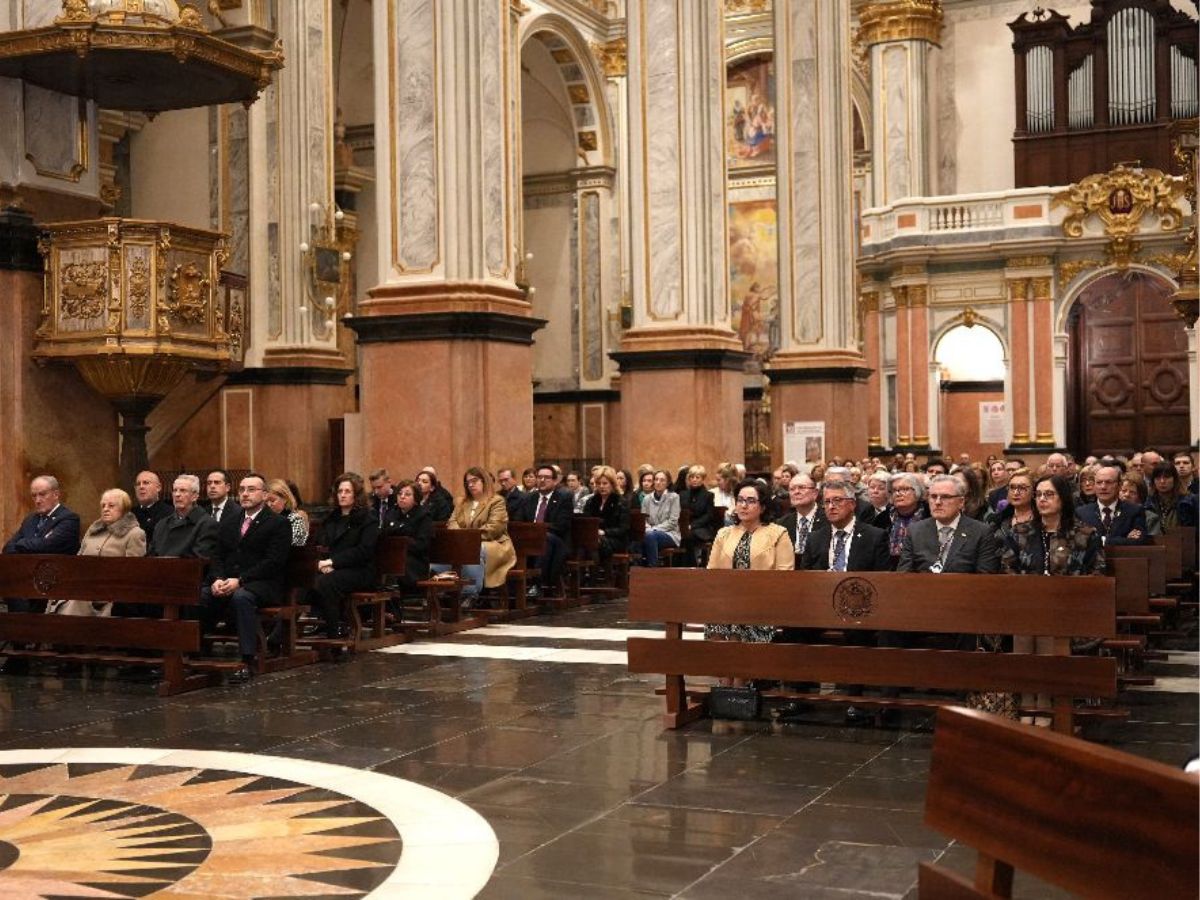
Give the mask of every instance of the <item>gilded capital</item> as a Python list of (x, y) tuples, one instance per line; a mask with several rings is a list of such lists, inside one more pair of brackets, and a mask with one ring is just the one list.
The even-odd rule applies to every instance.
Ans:
[(867, 46), (896, 41), (924, 40), (939, 46), (943, 19), (942, 0), (885, 0), (866, 5), (859, 12), (859, 40)]
[(880, 294), (878, 290), (867, 290), (860, 293), (860, 303), (864, 312), (871, 313), (878, 312), (880, 308)]
[(1010, 300), (1013, 302), (1025, 301), (1027, 297), (1030, 279), (1025, 278), (1008, 279), (1008, 287)]
[(1050, 277), (1036, 277), (1031, 280), (1033, 291), (1033, 296), (1035, 300), (1050, 300), (1052, 295), (1051, 288), (1052, 281)]
[(627, 75), (627, 42), (625, 38), (619, 38), (604, 44), (592, 43), (591, 48), (606, 77), (623, 77)]
[(923, 307), (928, 305), (928, 289), (926, 285), (918, 284), (908, 286), (908, 293), (909, 305), (913, 307)]

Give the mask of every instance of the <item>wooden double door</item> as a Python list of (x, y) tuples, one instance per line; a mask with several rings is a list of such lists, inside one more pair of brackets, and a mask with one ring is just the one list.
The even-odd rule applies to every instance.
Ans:
[(1126, 454), (1152, 446), (1167, 455), (1189, 445), (1189, 382), (1186, 329), (1168, 301), (1173, 289), (1165, 280), (1141, 271), (1108, 274), (1087, 287), (1075, 303), (1069, 317), (1068, 404), (1069, 443), (1078, 455)]

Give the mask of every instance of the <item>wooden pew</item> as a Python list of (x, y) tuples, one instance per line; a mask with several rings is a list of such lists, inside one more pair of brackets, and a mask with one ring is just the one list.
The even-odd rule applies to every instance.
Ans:
[(259, 622), (257, 665), (259, 675), (314, 664), (319, 656), (314, 648), (299, 645), (300, 618), (306, 610), (306, 595), (317, 573), (317, 562), (322, 556), (315, 544), (303, 547), (293, 547), (289, 553), (284, 602), (275, 607), (263, 607), (258, 610)]
[(925, 824), (979, 852), (973, 881), (930, 863), (919, 864), (919, 900), (959, 900), (1012, 897), (1013, 869), (1019, 869), (1075, 895), (1094, 898), (1153, 898), (1157, 900), (1194, 900), (1200, 890), (1197, 847), (1200, 843), (1200, 783), (1196, 777), (1156, 762), (971, 710), (947, 707), (938, 711), (925, 809)]
[(681, 538), (680, 545), (674, 548), (669, 547), (660, 551), (660, 558), (664, 566), (677, 566), (677, 560), (683, 560), (683, 565), (690, 565), (688, 548), (690, 543), (690, 509), (681, 509), (679, 516), (678, 525)]
[(600, 518), (574, 515), (571, 520), (571, 531), (570, 538), (571, 556), (566, 560), (567, 588), (564, 598), (555, 601), (554, 606), (558, 608), (573, 608), (584, 604), (583, 587), (584, 576), (595, 572), (598, 567)]
[(508, 525), (508, 532), (516, 557), (516, 562), (508, 573), (505, 587), (506, 599), (505, 609), (481, 610), (490, 620), (508, 621), (536, 615), (541, 611), (537, 605), (529, 606), (527, 599), (528, 588), (540, 584), (541, 568), (530, 564), (530, 559), (539, 559), (545, 555), (548, 529), (546, 523), (510, 521)]
[[(12, 642), (0, 655), (66, 662), (89, 662), (120, 666), (130, 665), (161, 666), (162, 675), (156, 691), (163, 697), (215, 684), (217, 664), (206, 665), (207, 672), (189, 672), (185, 655), (200, 652), (201, 640), (198, 620), (182, 620), (180, 611), (198, 606), (206, 560), (178, 558), (107, 558), (87, 556), (33, 555), (0, 555), (0, 597), (46, 600), (74, 600), (98, 602), (127, 602), (161, 607), (161, 618), (91, 617), (10, 612), (0, 613), (0, 643)], [(34, 649), (20, 649), (13, 645), (34, 644)]]
[[(687, 690), (685, 676), (708, 676), (953, 690), (1051, 694), (1055, 728), (1069, 734), (1073, 726), (1073, 698), (1112, 698), (1116, 696), (1116, 662), (1109, 658), (1070, 656), (1070, 637), (1115, 637), (1115, 583), (1108, 577), (1040, 577), (964, 575), (645, 569), (632, 573), (629, 620), (666, 624), (664, 639), (630, 638), (627, 643), (630, 672), (666, 674), (666, 727), (678, 727), (703, 715), (704, 709)], [(876, 629), (896, 632), (1047, 635), (1055, 638), (1055, 655), (997, 654), (940, 650), (682, 640), (684, 623), (762, 624), (831, 630)], [(935, 708), (946, 701), (833, 695), (801, 695), (807, 700), (873, 706)]]
[(1106, 639), (1101, 645), (1118, 659), (1118, 681), (1120, 685), (1150, 685), (1155, 682), (1152, 676), (1134, 673), (1142, 667), (1146, 645), (1145, 629), (1161, 625), (1161, 616), (1151, 611), (1149, 605), (1149, 560), (1144, 557), (1118, 556), (1106, 556), (1106, 573), (1115, 579), (1116, 624), (1119, 633), (1116, 638)]
[(418, 587), (424, 592), (423, 603), (417, 620), (403, 619), (394, 626), (405, 633), (415, 632), (432, 636), (441, 636), (480, 627), (486, 624), (486, 618), (480, 611), (472, 610), (469, 615), (464, 615), (460, 602), (464, 580), (454, 571), (463, 566), (479, 564), (482, 536), (480, 529), (452, 529), (443, 526), (435, 528), (430, 550), (430, 564), (446, 564), (452, 566), (450, 577), (432, 577), (418, 582)]

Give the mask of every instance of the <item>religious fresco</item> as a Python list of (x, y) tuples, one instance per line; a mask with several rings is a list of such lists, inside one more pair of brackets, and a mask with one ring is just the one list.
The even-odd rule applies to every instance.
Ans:
[(778, 288), (777, 217), (776, 201), (772, 199), (734, 203), (729, 205), (730, 273), (730, 291), (733, 329), (739, 334), (745, 349), (753, 355), (748, 365), (748, 371), (761, 371), (763, 362), (779, 349), (780, 341), (780, 322)]
[(775, 161), (775, 74), (773, 56), (755, 58), (730, 66), (727, 71), (727, 97), (726, 142), (729, 167), (757, 165), (773, 165)]

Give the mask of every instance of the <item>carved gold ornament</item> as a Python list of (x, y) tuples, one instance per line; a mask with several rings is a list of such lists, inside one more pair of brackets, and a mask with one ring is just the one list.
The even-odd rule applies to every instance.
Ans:
[(107, 298), (107, 268), (104, 262), (95, 261), (83, 263), (71, 263), (64, 266), (61, 271), (61, 289), (60, 319), (64, 321), (87, 321), (100, 317), (104, 311)]
[(1150, 214), (1158, 218), (1160, 231), (1167, 232), (1175, 230), (1181, 225), (1183, 214), (1177, 202), (1184, 192), (1183, 180), (1154, 169), (1137, 169), (1119, 165), (1106, 173), (1089, 176), (1053, 197), (1052, 206), (1066, 206), (1070, 210), (1062, 225), (1064, 235), (1073, 238), (1083, 237), (1086, 220), (1093, 216), (1099, 217), (1109, 241), (1106, 253), (1110, 262), (1118, 268), (1126, 268), (1138, 253), (1139, 243), (1132, 238), (1140, 229), (1143, 218)]
[(771, 10), (773, 5), (772, 0), (725, 0), (724, 9), (726, 15), (742, 15), (759, 13), (763, 13)]
[(880, 43), (911, 40), (924, 40), (939, 46), (943, 20), (943, 12), (940, 0), (891, 0), (887, 2), (870, 3), (859, 10), (859, 22), (858, 39), (867, 47)]
[(169, 301), (165, 306), (169, 316), (186, 324), (196, 324), (203, 321), (208, 307), (210, 280), (194, 262), (176, 265), (170, 277)]
[(150, 297), (150, 274), (147, 260), (141, 257), (135, 257), (130, 261), (128, 280), (129, 302), (129, 309), (133, 316), (141, 320), (146, 314)]
[(627, 42), (625, 38), (619, 38), (603, 44), (592, 43), (591, 48), (606, 77), (624, 77), (627, 73)]

